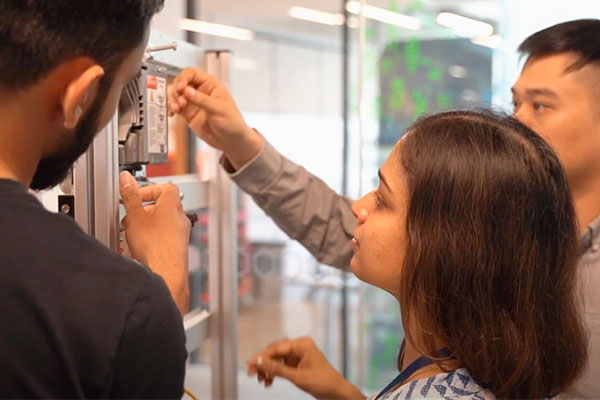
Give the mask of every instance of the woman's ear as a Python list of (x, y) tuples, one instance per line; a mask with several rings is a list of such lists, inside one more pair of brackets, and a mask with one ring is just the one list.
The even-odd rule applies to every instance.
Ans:
[(88, 98), (89, 99), (96, 95), (99, 80), (104, 76), (104, 69), (97, 64), (93, 64), (85, 69), (74, 77), (67, 86), (64, 91), (61, 101), (62, 111), (64, 118), (63, 124), (66, 129), (73, 130), (78, 124), (82, 116), (89, 106)]

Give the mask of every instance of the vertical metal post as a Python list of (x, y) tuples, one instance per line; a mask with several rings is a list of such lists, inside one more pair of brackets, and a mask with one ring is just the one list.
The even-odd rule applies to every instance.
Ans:
[[(182, 0), (186, 2), (186, 18), (193, 19), (199, 18), (200, 12), (200, 6), (201, 0)], [(189, 171), (196, 171), (196, 159), (195, 155), (197, 150), (196, 141), (194, 140), (190, 140), (189, 145), (189, 154), (192, 155), (189, 159)], [(196, 45), (200, 45), (200, 34), (190, 31), (186, 31), (186, 42)]]
[(119, 170), (118, 159), (118, 120), (115, 116), (111, 121), (95, 139), (91, 149), (94, 155), (94, 167), (91, 173), (93, 180), (91, 184), (94, 188), (94, 219), (93, 236), (102, 243), (117, 252), (119, 248), (119, 211), (118, 174)]
[(106, 246), (115, 251), (119, 249), (119, 208), (118, 185), (117, 126), (118, 122), (116, 114), (106, 127), (98, 133), (89, 149), (76, 163), (73, 168), (73, 189), (75, 212), (75, 220), (87, 234), (95, 238)]
[[(350, 60), (349, 47), (350, 35), (348, 21), (350, 15), (346, 8), (346, 0), (342, 0), (342, 11), (345, 18), (345, 22), (342, 27), (343, 52), (342, 73), (342, 102), (343, 132), (342, 182), (342, 193), (349, 197), (348, 180), (349, 136), (349, 88), (350, 70), (349, 72)], [(349, 342), (348, 303), (348, 271), (342, 271), (341, 306), (341, 341), (342, 353), (341, 357), (342, 369), (342, 373), (345, 378), (349, 378), (348, 364)]]
[(90, 177), (93, 172), (93, 149), (89, 148), (76, 162), (73, 167), (73, 189), (75, 212), (75, 220), (80, 226), (85, 233), (94, 236), (94, 232), (93, 228), (94, 224), (94, 210), (93, 187), (91, 177)]
[[(193, 19), (197, 19), (199, 12), (199, 6), (200, 0), (186, 0), (186, 18)], [(194, 44), (198, 44), (198, 34), (194, 32), (190, 31), (186, 31), (186, 42)]]
[[(238, 398), (237, 383), (237, 328), (238, 306), (237, 290), (238, 286), (237, 229), (237, 202), (236, 189), (218, 163), (220, 152), (210, 150), (210, 170), (209, 209), (209, 286), (210, 310), (212, 315), (210, 328), (212, 349), (211, 355), (212, 391), (211, 397), (217, 399), (234, 399)], [(225, 83), (229, 81), (230, 52), (206, 52), (206, 71), (217, 76)]]
[[(364, 98), (364, 55), (366, 43), (366, 34), (365, 36), (366, 25), (365, 14), (366, 0), (360, 0), (360, 7), (358, 35), (358, 48), (356, 53), (357, 69), (357, 97), (358, 155), (358, 168), (359, 172), (358, 177), (358, 192), (360, 196), (363, 192), (363, 183), (364, 161), (363, 153), (364, 143), (364, 127), (363, 120)], [(364, 286), (359, 284), (357, 296), (358, 296), (357, 311), (353, 313), (356, 317), (358, 326), (357, 333), (357, 341), (358, 351), (354, 365), (364, 366), (368, 364), (364, 360), (364, 336), (363, 327), (365, 306), (364, 295)], [(357, 382), (361, 387), (364, 383), (364, 368), (359, 368), (357, 372)]]

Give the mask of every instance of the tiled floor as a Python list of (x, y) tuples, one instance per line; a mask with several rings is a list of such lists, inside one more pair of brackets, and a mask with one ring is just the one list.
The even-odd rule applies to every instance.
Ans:
[[(299, 400), (312, 399), (313, 397), (301, 391), (288, 381), (280, 380), (275, 380), (273, 385), (267, 389), (257, 383), (256, 379), (247, 377), (245, 370), (240, 370), (238, 374), (238, 399), (243, 400)], [(210, 368), (206, 365), (194, 365), (187, 368), (186, 388), (191, 391), (201, 400), (206, 400), (213, 399), (210, 392)]]
[[(245, 365), (246, 361), (270, 343), (285, 338), (294, 338), (307, 335), (313, 337), (321, 349), (330, 354), (335, 366), (337, 362), (335, 355), (339, 354), (336, 338), (339, 333), (339, 324), (336, 319), (339, 311), (326, 290), (319, 290), (317, 294), (305, 287), (292, 289), (288, 287), (285, 293), (281, 293), (280, 298), (262, 298), (248, 304), (240, 306), (238, 324), (238, 365)], [(275, 380), (273, 386), (266, 389), (253, 378), (247, 377), (245, 369), (240, 368), (238, 375), (238, 387), (239, 399), (293, 399), (309, 399), (313, 397), (296, 388), (293, 384), (282, 379)], [(206, 364), (190, 364), (187, 371), (186, 386), (200, 399), (212, 399), (210, 391), (210, 367)], [(208, 340), (203, 349), (207, 360), (210, 349)]]

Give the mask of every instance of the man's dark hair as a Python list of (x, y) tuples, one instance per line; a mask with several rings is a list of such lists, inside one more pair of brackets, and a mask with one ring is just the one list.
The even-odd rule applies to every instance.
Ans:
[(79, 56), (88, 56), (98, 63), (109, 73), (119, 66), (125, 54), (139, 45), (153, 15), (162, 8), (164, 0), (1, 0), (0, 5), (0, 91), (5, 92), (24, 88), (36, 82), (62, 63)]
[(578, 60), (570, 66), (568, 70), (571, 71), (579, 69), (590, 63), (600, 63), (600, 20), (596, 19), (581, 19), (558, 24), (538, 32), (530, 36), (519, 46), (518, 51), (529, 59), (561, 53), (572, 52), (578, 54)]

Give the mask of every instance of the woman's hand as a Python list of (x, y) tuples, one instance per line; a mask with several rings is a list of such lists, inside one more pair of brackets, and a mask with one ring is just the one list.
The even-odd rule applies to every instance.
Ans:
[(178, 114), (182, 116), (197, 136), (212, 147), (222, 151), (236, 170), (242, 167), (259, 153), (262, 147), (263, 138), (246, 124), (233, 98), (223, 83), (216, 77), (196, 68), (188, 68), (181, 72), (169, 88), (169, 108), (171, 115)]
[(354, 386), (340, 375), (327, 360), (311, 338), (302, 338), (294, 340), (283, 340), (272, 344), (248, 361), (248, 372), (249, 376), (258, 375), (259, 382), (264, 381), (267, 387), (272, 384), (274, 377), (281, 377), (289, 380), (299, 388), (319, 399), (365, 399), (364, 395)]

